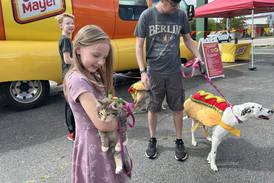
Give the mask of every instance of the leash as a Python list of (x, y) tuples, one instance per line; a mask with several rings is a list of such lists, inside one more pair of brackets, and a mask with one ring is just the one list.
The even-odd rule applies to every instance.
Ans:
[[(122, 127), (120, 122), (118, 122), (118, 127), (117, 132), (119, 136), (119, 141), (121, 149), (121, 156), (123, 167), (123, 171), (130, 179), (133, 166), (133, 163), (131, 158), (130, 157), (126, 146), (123, 145), (123, 140), (122, 134), (125, 133), (126, 130), (125, 130), (127, 126), (131, 128), (133, 128), (135, 125), (135, 118), (133, 114), (134, 107), (134, 103), (130, 103), (122, 99), (123, 98), (114, 97), (111, 95), (108, 96), (108, 97), (113, 100), (115, 100), (122, 105), (123, 110), (126, 112), (126, 124), (124, 128)], [(126, 162), (125, 157), (125, 153), (127, 153), (127, 156), (129, 160), (129, 169), (126, 168), (128, 168), (125, 164)], [(129, 123), (128, 117), (132, 119), (132, 123)]]
[(134, 108), (134, 104), (133, 103), (125, 102), (124, 106), (123, 107), (127, 113), (127, 118), (131, 117), (132, 121), (132, 123), (127, 123), (130, 128), (133, 128), (135, 125), (135, 121), (136, 123), (135, 118), (133, 112)]
[[(185, 79), (193, 77), (195, 70), (195, 69), (199, 67), (199, 68), (202, 68), (198, 66), (200, 65), (198, 64), (202, 61), (193, 59), (189, 61), (184, 64), (182, 64), (181, 75), (182, 73), (183, 78), (185, 78)], [(184, 69), (187, 68), (188, 68), (191, 67), (191, 71), (189, 75), (186, 75)]]
[[(193, 59), (184, 64), (183, 64), (181, 72), (184, 79), (185, 78), (193, 77), (196, 67), (197, 69), (198, 67), (201, 74), (210, 85), (219, 93), (228, 104), (231, 109), (232, 112), (235, 117), (239, 123), (242, 123), (242, 121), (237, 117), (233, 111), (233, 106), (227, 99), (218, 87), (213, 83), (211, 79), (207, 76), (205, 71), (203, 71), (201, 65), (203, 64), (201, 60), (197, 60)], [(188, 68), (186, 67), (191, 67), (191, 72), (189, 76), (186, 76), (184, 70), (184, 68)]]
[[(228, 100), (221, 91), (212, 81), (206, 74), (201, 72), (201, 74), (212, 87), (219, 93), (228, 104), (231, 109), (232, 113), (239, 123), (243, 123), (242, 122), (238, 117), (237, 114), (236, 116), (233, 110), (233, 106), (232, 103), (228, 101)], [(201, 65), (199, 65), (200, 69), (201, 71)]]
[(114, 73), (114, 76), (119, 76), (124, 78), (133, 79), (140, 80), (141, 78), (141, 77), (127, 76), (126, 74), (120, 73)]
[[(123, 141), (122, 137), (123, 129), (121, 127), (120, 123), (118, 123), (118, 130), (119, 138), (121, 149), (121, 157), (123, 165), (123, 170), (125, 174), (129, 177), (131, 177), (131, 173), (133, 168), (133, 164), (132, 160), (129, 155), (127, 147), (123, 145)], [(127, 123), (128, 127), (133, 128), (135, 125), (135, 118), (133, 114), (134, 105), (133, 103), (129, 103), (125, 101), (122, 102), (124, 102), (123, 109), (126, 111), (127, 115), (126, 114), (127, 119)], [(129, 169), (127, 170), (125, 170), (124, 165), (126, 160), (125, 157), (125, 152), (128, 156), (129, 162)], [(129, 124), (128, 119), (130, 116), (132, 120), (132, 123), (130, 123)]]
[[(201, 65), (203, 64), (201, 60), (197, 60), (193, 59), (189, 61), (185, 64), (183, 64), (181, 72), (183, 77), (184, 78), (188, 78), (193, 77), (196, 67), (197, 69), (198, 67), (201, 74), (210, 85), (225, 99), (229, 105), (229, 106), (233, 106), (232, 105), (226, 98), (220, 90), (211, 80), (206, 74), (204, 70), (203, 72), (202, 69)], [(190, 75), (187, 76), (184, 71), (184, 68), (189, 68), (187, 67), (191, 67), (191, 71)]]

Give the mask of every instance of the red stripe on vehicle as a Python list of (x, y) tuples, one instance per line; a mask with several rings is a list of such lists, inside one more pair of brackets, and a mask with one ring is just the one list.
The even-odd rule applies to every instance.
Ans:
[(1, 0), (0, 3), (0, 40), (5, 40), (6, 39), (5, 36), (5, 31), (4, 27), (3, 14)]

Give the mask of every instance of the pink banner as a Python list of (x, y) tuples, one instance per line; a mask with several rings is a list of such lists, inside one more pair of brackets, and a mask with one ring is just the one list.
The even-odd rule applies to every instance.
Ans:
[(209, 78), (224, 77), (224, 72), (222, 63), (221, 58), (221, 56), (218, 44), (217, 42), (212, 42), (214, 43), (204, 43), (202, 44), (203, 52), (204, 55), (207, 72)]

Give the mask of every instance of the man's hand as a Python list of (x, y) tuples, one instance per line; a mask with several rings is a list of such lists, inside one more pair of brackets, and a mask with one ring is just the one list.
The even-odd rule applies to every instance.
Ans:
[(201, 56), (197, 56), (196, 58), (195, 56), (195, 60), (194, 63), (201, 63), (199, 64), (204, 65), (204, 61), (202, 60)]
[(141, 80), (144, 85), (145, 89), (148, 90), (150, 89), (150, 80), (146, 72), (143, 72), (141, 75)]

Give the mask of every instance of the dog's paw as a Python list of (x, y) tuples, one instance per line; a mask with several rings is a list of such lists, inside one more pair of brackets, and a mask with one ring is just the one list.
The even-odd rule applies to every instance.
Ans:
[(211, 142), (212, 142), (212, 138), (211, 137), (207, 137), (206, 139)]
[(107, 152), (109, 148), (110, 147), (106, 147), (102, 146), (101, 147), (102, 152)]
[(218, 169), (216, 165), (216, 164), (211, 163), (210, 165), (212, 170), (215, 172), (219, 171), (218, 170)]
[(192, 145), (196, 147), (198, 145), (197, 142), (198, 141), (192, 141)]
[(211, 161), (211, 154), (209, 152), (207, 159), (207, 160), (210, 165)]

